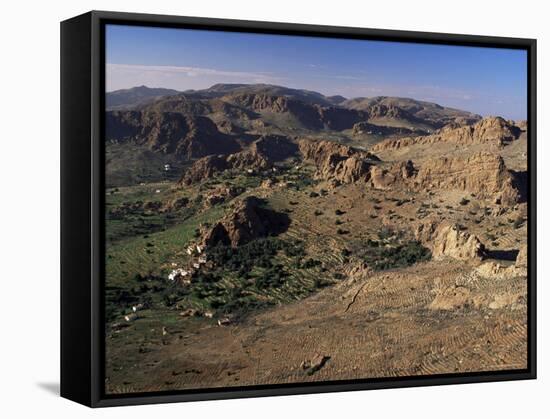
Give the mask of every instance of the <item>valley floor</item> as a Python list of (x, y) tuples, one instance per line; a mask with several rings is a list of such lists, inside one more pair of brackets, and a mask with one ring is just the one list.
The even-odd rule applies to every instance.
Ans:
[[(235, 324), (219, 327), (213, 319), (188, 319), (179, 321), (166, 328), (164, 337), (160, 327), (152, 327), (142, 339), (115, 350), (111, 342), (107, 347), (107, 392), (112, 393), (320, 381), (519, 369), (527, 368), (526, 282), (524, 277), (490, 278), (482, 276), (475, 266), (464, 267), (464, 262), (424, 262), (404, 270), (382, 272), (350, 279), (301, 301), (269, 309)], [(319, 355), (326, 358), (316, 372), (303, 366)], [(110, 341), (123, 340), (123, 330), (111, 337)], [(117, 365), (121, 355), (127, 358), (123, 368)]]

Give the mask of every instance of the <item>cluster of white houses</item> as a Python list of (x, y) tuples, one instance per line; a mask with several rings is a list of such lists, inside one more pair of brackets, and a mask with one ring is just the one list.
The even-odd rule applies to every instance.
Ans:
[[(203, 265), (207, 263), (207, 257), (205, 253), (206, 246), (196, 245), (189, 245), (186, 250), (187, 254), (190, 255), (199, 256), (196, 260), (192, 262), (188, 268), (176, 268), (172, 270), (168, 276), (169, 281), (178, 281), (186, 285), (191, 283), (191, 278), (196, 271), (200, 269)], [(176, 264), (172, 264), (172, 266), (177, 266)]]

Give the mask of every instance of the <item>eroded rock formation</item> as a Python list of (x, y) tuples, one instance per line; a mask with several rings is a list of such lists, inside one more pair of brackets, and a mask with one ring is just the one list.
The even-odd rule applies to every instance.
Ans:
[(360, 181), (367, 181), (370, 176), (370, 168), (374, 162), (379, 160), (376, 156), (367, 152), (356, 150), (350, 147), (333, 142), (327, 141), (315, 141), (304, 139), (299, 141), (299, 147), (304, 160), (312, 161), (317, 168), (316, 177), (327, 180), (336, 180), (345, 183), (350, 183)]
[(442, 223), (435, 231), (432, 244), (432, 253), (435, 258), (448, 257), (461, 260), (478, 259), (483, 259), (485, 252), (485, 248), (483, 244), (476, 236), (465, 231), (461, 231), (458, 225)]
[(444, 157), (428, 160), (422, 163), (414, 180), (415, 186), (423, 188), (454, 189), (466, 191), (477, 195), (487, 197), (498, 194), (504, 203), (516, 203), (520, 197), (519, 190), (514, 184), (514, 179), (511, 173), (507, 169), (501, 156), (490, 153), (482, 152), (464, 157)]
[(415, 238), (431, 249), (434, 258), (443, 258), (448, 257), (461, 260), (481, 260), (485, 255), (485, 247), (478, 237), (463, 230), (458, 225), (450, 223), (433, 218), (426, 220), (417, 226), (415, 233)]
[(212, 155), (210, 156), (204, 157), (194, 162), (192, 166), (186, 171), (178, 183), (178, 185), (189, 185), (212, 177), (216, 174), (229, 168), (230, 166), (227, 161), (227, 157), (224, 155)]
[(283, 160), (296, 154), (298, 150), (298, 146), (288, 138), (283, 136), (270, 135), (261, 137), (244, 150), (228, 155), (207, 156), (196, 161), (183, 175), (179, 183), (181, 185), (189, 185), (212, 177), (218, 173), (228, 169), (253, 170), (263, 170), (269, 168), (276, 162)]
[(268, 208), (262, 207), (262, 200), (252, 196), (244, 199), (235, 204), (232, 212), (217, 223), (203, 235), (203, 244), (209, 247), (220, 244), (234, 247), (248, 243), (252, 240), (270, 235), (276, 235), (287, 229), (290, 221), (287, 215), (282, 213), (278, 213)]
[(487, 117), (473, 125), (456, 126), (458, 124), (451, 124), (442, 128), (431, 135), (390, 139), (383, 141), (373, 146), (372, 151), (377, 152), (389, 150), (395, 150), (406, 147), (424, 144), (452, 143), (457, 145), (488, 144), (500, 147), (519, 138), (522, 129), (514, 124), (499, 117)]
[(234, 138), (219, 131), (215, 124), (209, 118), (201, 116), (192, 116), (174, 112), (136, 111), (111, 111), (106, 113), (106, 139), (110, 141), (116, 141), (120, 142), (131, 141), (141, 145), (145, 145), (153, 151), (176, 155), (183, 158), (198, 158), (213, 154), (225, 154), (240, 151), (240, 145)]

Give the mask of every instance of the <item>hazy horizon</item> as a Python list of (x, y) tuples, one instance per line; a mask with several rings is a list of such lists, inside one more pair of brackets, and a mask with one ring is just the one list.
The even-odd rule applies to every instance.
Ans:
[(106, 90), (111, 91), (144, 85), (151, 88), (166, 88), (180, 91), (205, 89), (219, 83), (257, 84), (261, 83), (315, 91), (327, 96), (341, 95), (349, 99), (357, 97), (396, 96), (432, 102), (445, 106), (469, 111), (485, 116), (496, 115), (511, 119), (527, 119), (527, 51), (519, 50), (327, 38), (221, 32), (214, 31), (107, 25), (106, 32)]

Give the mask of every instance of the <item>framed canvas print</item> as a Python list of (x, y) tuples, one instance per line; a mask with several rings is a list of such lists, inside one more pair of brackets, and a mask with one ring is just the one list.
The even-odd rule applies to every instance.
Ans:
[(536, 119), (535, 40), (102, 12), (91, 12), (61, 23), (61, 79), (62, 313), (61, 394), (65, 397), (90, 406), (102, 406), (509, 380), (535, 378), (535, 177)]

